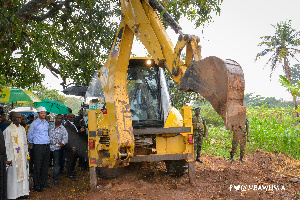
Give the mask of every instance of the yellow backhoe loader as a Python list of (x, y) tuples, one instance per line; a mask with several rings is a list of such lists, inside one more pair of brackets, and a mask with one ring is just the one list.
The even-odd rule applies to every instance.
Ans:
[[(197, 36), (184, 34), (178, 24), (165, 11), (163, 16), (169, 24), (179, 35), (178, 41), (175, 48), (169, 38), (164, 27), (161, 22), (158, 12), (162, 12), (164, 8), (155, 0), (120, 0), (122, 19), (108, 58), (104, 65), (99, 71), (97, 76), (99, 83), (96, 88), (100, 92), (96, 99), (91, 100), (88, 116), (89, 150), (90, 178), (91, 188), (95, 187), (97, 183), (95, 167), (114, 168), (125, 166), (132, 162), (155, 161), (165, 161), (168, 172), (178, 175), (183, 174), (188, 169), (190, 182), (195, 181), (192, 117), (191, 106), (184, 106), (180, 112), (171, 106), (164, 70), (168, 70), (173, 80), (178, 83), (182, 91), (193, 91), (199, 93), (208, 100), (223, 119), (227, 128), (233, 131), (240, 131), (244, 128), (246, 116), (246, 110), (243, 104), (245, 83), (242, 69), (239, 64), (232, 60), (222, 60), (213, 56), (203, 59), (201, 57), (201, 48), (199, 44), (200, 40)], [(141, 41), (150, 54), (151, 58), (130, 58), (134, 35)], [(186, 47), (186, 57), (185, 62), (180, 60), (181, 52)], [(89, 89), (95, 90), (91, 85)]]

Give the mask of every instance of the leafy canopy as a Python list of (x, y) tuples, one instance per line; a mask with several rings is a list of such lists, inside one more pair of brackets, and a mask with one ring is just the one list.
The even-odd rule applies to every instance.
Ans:
[[(44, 75), (40, 73), (39, 69), (46, 68), (57, 77), (61, 77), (63, 81), (62, 85), (66, 88), (69, 84), (82, 85), (88, 85), (92, 74), (97, 69), (104, 63), (113, 40), (120, 20), (120, 8), (118, 0), (65, 0), (61, 1), (51, 0), (21, 0), (17, 1), (3, 0), (0, 3), (0, 69), (2, 74), (0, 77), (0, 83), (4, 82), (17, 87), (31, 87), (40, 83), (43, 79)], [(222, 0), (197, 0), (193, 1), (181, 0), (172, 1), (166, 0), (161, 2), (176, 20), (184, 16), (194, 21), (197, 26), (210, 21), (212, 12), (219, 14)]]

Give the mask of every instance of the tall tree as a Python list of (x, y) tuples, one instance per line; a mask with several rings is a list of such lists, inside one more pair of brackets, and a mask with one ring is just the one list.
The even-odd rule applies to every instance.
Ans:
[[(0, 3), (0, 72), (5, 75), (0, 77), (0, 79), (15, 86), (28, 87), (41, 83), (44, 77), (39, 71), (40, 68), (46, 68), (52, 72), (55, 76), (60, 76), (63, 81), (62, 86), (67, 87), (67, 80), (71, 80), (71, 84), (82, 85), (87, 85), (94, 71), (103, 64), (107, 56), (108, 51), (111, 45), (119, 23), (121, 15), (120, 8), (118, 0), (64, 0), (60, 1), (56, 0), (21, 0), (17, 1), (7, 0), (2, 0)], [(182, 15), (194, 20), (197, 26), (211, 20), (211, 12), (220, 13), (220, 5), (223, 0), (197, 0), (193, 1), (179, 0), (175, 1), (166, 0), (160, 2), (162, 2), (177, 21)]]
[[(291, 24), (291, 20), (283, 22), (280, 22), (275, 25), (271, 25), (275, 28), (275, 36), (264, 36), (260, 39), (264, 40), (257, 45), (267, 47), (261, 52), (257, 54), (256, 58), (257, 59), (271, 53), (271, 56), (267, 63), (271, 65), (271, 72), (270, 77), (272, 76), (272, 72), (281, 64), (286, 77), (291, 83), (291, 74), (290, 59), (294, 58), (298, 52), (300, 54), (300, 50), (295, 47), (300, 46), (300, 32), (299, 32), (292, 28)], [(293, 100), (296, 111), (298, 107), (297, 100), (295, 96), (293, 96)], [(297, 112), (297, 118), (299, 115)]]

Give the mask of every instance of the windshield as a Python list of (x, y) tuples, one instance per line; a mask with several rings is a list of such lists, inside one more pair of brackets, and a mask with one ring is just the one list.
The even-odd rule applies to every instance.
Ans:
[(128, 80), (127, 87), (130, 105), (131, 112), (133, 123), (133, 125), (137, 125), (138, 122), (146, 120), (148, 124), (152, 122), (159, 121), (161, 120), (161, 112), (159, 100), (160, 98), (160, 93), (158, 85), (159, 85), (159, 76), (158, 67), (153, 67), (155, 66), (150, 67), (141, 65), (133, 60), (129, 66), (128, 71)]
[(104, 104), (105, 102), (103, 91), (100, 81), (98, 77), (98, 71), (95, 71), (90, 82), (87, 90), (86, 93), (85, 98), (86, 96), (86, 103), (89, 104), (91, 99), (97, 99), (101, 101), (101, 104)]

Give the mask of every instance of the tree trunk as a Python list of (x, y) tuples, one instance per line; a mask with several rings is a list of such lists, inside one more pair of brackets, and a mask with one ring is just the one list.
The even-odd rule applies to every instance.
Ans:
[[(299, 109), (298, 108), (297, 102), (297, 98), (294, 96), (293, 95), (293, 100), (295, 108), (295, 110)], [(296, 116), (299, 117), (299, 113), (296, 111)]]
[[(291, 77), (291, 70), (289, 66), (289, 62), (287, 58), (285, 56), (284, 61), (284, 71), (287, 79), (291, 82), (292, 82)], [(296, 117), (299, 117), (299, 113), (296, 110), (298, 109), (297, 100), (296, 96), (292, 95), (293, 97), (293, 101), (296, 113)]]

